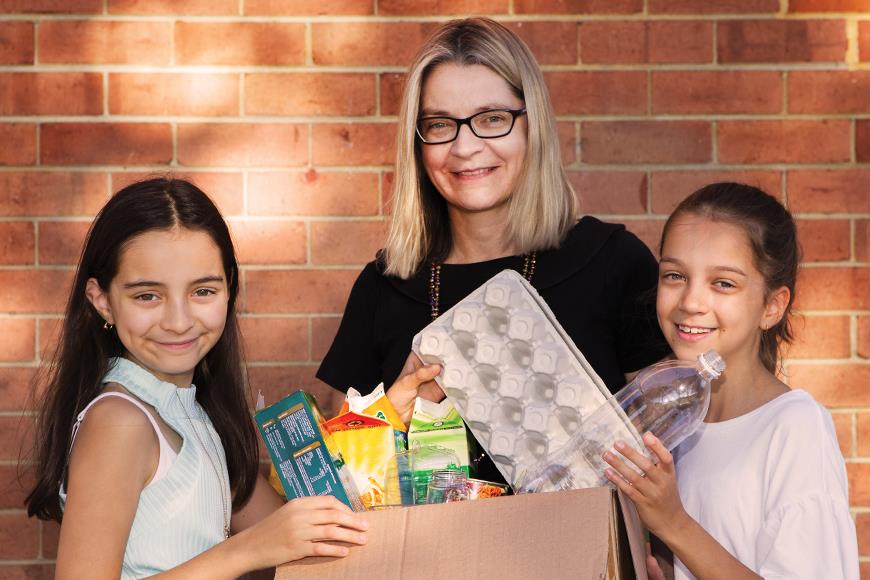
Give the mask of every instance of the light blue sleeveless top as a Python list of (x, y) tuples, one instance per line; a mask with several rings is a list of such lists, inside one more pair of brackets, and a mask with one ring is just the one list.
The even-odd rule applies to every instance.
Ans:
[[(182, 388), (160, 380), (128, 359), (113, 358), (102, 383), (119, 383), (141, 400), (154, 407), (159, 415), (183, 440), (181, 450), (164, 476), (146, 487), (141, 493), (125, 551), (121, 579), (130, 579), (146, 577), (178, 566), (223, 541), (225, 516), (221, 493), (222, 487), (227, 509), (231, 511), (231, 494), (224, 450), (209, 418), (196, 400), (196, 387)], [(220, 478), (218, 482), (209, 457), (215, 462)], [(61, 507), (65, 505), (66, 495), (61, 487)]]

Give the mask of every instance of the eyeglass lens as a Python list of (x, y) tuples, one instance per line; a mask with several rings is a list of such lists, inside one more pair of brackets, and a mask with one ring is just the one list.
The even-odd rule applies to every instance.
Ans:
[[(511, 131), (514, 118), (510, 111), (484, 111), (471, 117), (468, 121), (473, 133), (478, 137), (487, 138), (499, 137), (506, 135)], [(458, 120), (446, 117), (432, 117), (419, 120), (419, 131), (422, 138), (427, 142), (444, 142), (453, 140), (457, 135), (461, 124)]]

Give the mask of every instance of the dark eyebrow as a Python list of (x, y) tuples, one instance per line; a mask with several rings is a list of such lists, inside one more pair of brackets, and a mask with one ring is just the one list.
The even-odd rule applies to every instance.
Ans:
[[(123, 289), (129, 289), (145, 287), (163, 287), (166, 285), (158, 281), (145, 280), (137, 280), (123, 284)], [(220, 283), (224, 282), (224, 276), (212, 275), (199, 278), (191, 282), (191, 285), (197, 285), (217, 282)]]
[[(720, 265), (718, 266), (714, 266), (711, 270), (718, 271), (725, 271), (735, 273), (744, 277), (748, 276), (744, 271), (738, 268), (730, 266)], [(664, 256), (660, 260), (660, 264), (671, 263), (683, 267), (685, 266), (681, 261), (676, 258)]]
[[(488, 103), (477, 108), (474, 113), (475, 114), (486, 111), (493, 110), (513, 110), (513, 108), (503, 103)], [(451, 115), (448, 111), (441, 110), (422, 108), (419, 113), (421, 117), (428, 117), (432, 116), (441, 117), (450, 117)]]

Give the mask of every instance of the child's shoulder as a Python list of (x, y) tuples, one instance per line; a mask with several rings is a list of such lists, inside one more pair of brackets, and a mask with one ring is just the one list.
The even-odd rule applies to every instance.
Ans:
[(108, 383), (100, 396), (89, 405), (81, 426), (82, 431), (87, 426), (93, 427), (110, 428), (114, 426), (121, 426), (132, 429), (142, 429), (153, 430), (151, 420), (146, 414), (147, 404), (131, 394), (121, 385), (114, 383)]
[(835, 436), (835, 430), (830, 412), (813, 398), (811, 394), (802, 389), (793, 389), (775, 398), (766, 405), (768, 411), (765, 420), (769, 421), (775, 432), (780, 433), (792, 443), (800, 441), (806, 443), (819, 442), (819, 433), (828, 433)]

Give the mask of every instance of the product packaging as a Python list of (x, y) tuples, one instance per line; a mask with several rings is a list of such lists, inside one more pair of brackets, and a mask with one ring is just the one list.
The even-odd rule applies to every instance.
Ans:
[(471, 475), (470, 470), (470, 447), (465, 426), (457, 410), (449, 400), (436, 403), (418, 397), (408, 432), (408, 448), (411, 455), (411, 466), (414, 476), (416, 495), (416, 504), (425, 503), (426, 489), (431, 472), (436, 469), (445, 469), (452, 465), (462, 470), (467, 476)]

